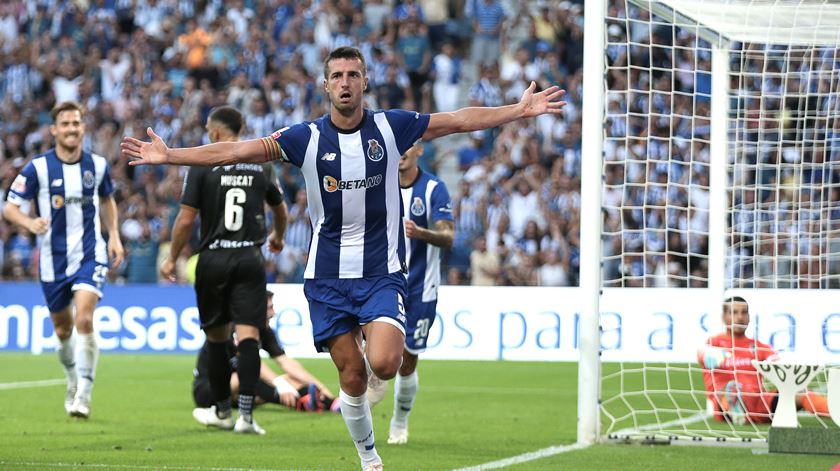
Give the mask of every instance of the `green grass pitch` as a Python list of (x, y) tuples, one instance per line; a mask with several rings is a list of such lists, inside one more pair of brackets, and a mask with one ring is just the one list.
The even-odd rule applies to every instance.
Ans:
[[(0, 363), (0, 469), (112, 469), (119, 470), (170, 469), (193, 470), (269, 469), (284, 470), (359, 470), (356, 452), (340, 416), (332, 414), (307, 414), (288, 411), (273, 405), (259, 408), (255, 415), (268, 434), (264, 436), (241, 436), (200, 427), (192, 420), (190, 386), (193, 357), (184, 355), (142, 355), (104, 354), (100, 357), (91, 417), (87, 422), (66, 417), (63, 408), (63, 385), (11, 387), (13, 383), (61, 378), (62, 373), (54, 354), (2, 353)], [(475, 466), (559, 445), (571, 445), (576, 439), (576, 397), (577, 365), (573, 363), (420, 361), (420, 391), (411, 420), (410, 442), (402, 447), (385, 444), (392, 402), (392, 386), (384, 402), (373, 410), (378, 449), (388, 470), (447, 470)], [(767, 455), (749, 448), (622, 445), (600, 445), (509, 466), (512, 470), (602, 470), (606, 469), (673, 470), (781, 469), (828, 470), (840, 461), (836, 456)], [(337, 392), (337, 378), (330, 360), (325, 358), (301, 362)]]

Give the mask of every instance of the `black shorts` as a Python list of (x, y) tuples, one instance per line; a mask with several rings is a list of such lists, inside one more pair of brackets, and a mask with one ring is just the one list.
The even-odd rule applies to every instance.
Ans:
[(200, 253), (196, 269), (195, 288), (201, 326), (203, 330), (232, 322), (257, 327), (265, 326), (266, 321), (266, 281), (264, 259), (259, 247), (237, 249), (205, 250)]

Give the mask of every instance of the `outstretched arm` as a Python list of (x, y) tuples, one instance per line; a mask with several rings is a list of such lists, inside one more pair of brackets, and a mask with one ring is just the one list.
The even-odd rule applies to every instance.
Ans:
[(305, 384), (315, 384), (318, 389), (331, 397), (335, 397), (329, 389), (320, 381), (310, 373), (296, 360), (285, 354), (274, 358), (275, 361), (282, 370), (293, 380)]
[(566, 102), (560, 100), (566, 92), (555, 85), (535, 94), (536, 84), (532, 81), (530, 86), (525, 91), (519, 103), (497, 107), (471, 107), (463, 108), (453, 112), (431, 114), (428, 127), (422, 138), (426, 140), (455, 133), (460, 133), (491, 128), (519, 119), (536, 116), (547, 113), (560, 114)]
[(265, 138), (231, 142), (227, 141), (187, 148), (169, 148), (163, 140), (151, 128), (147, 128), (147, 134), (152, 139), (149, 143), (125, 135), (121, 144), (122, 152), (136, 159), (129, 162), (129, 165), (154, 164), (169, 164), (210, 166), (223, 165), (241, 162), (262, 163), (271, 160), (276, 160), (280, 158), (279, 145), (272, 138)]

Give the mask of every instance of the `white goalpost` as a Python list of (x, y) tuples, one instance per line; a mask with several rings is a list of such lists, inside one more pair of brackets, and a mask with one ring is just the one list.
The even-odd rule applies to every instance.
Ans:
[[(701, 310), (703, 333), (718, 333), (723, 296), (742, 295), (759, 307), (747, 333), (770, 345), (785, 340), (781, 350), (796, 352), (797, 328), (828, 332), (800, 313), (789, 316), (794, 326), (785, 333), (759, 329), (759, 319), (766, 323), (774, 300), (802, 299), (803, 305), (839, 304), (840, 290), (840, 3), (826, 0), (586, 0), (585, 5), (581, 251), (581, 291), (587, 298), (579, 326), (580, 352), (578, 404), (578, 443), (587, 444), (609, 439), (765, 441), (767, 425), (718, 421), (710, 414), (701, 368), (695, 356), (682, 353), (658, 356), (656, 361), (616, 358), (603, 348), (603, 337), (612, 326), (599, 314), (618, 299), (684, 298), (685, 311), (668, 314), (676, 317)], [(836, 427), (829, 419), (810, 417), (802, 419), (817, 427)], [(825, 391), (826, 373), (820, 374), (810, 388)], [(838, 363), (836, 355), (808, 360), (823, 364)]]

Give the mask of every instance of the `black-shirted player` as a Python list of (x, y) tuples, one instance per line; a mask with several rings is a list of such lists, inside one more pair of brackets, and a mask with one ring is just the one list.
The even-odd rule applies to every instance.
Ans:
[[(255, 389), (260, 373), (259, 330), (266, 323), (265, 270), (261, 248), (266, 239), (264, 203), (268, 203), (273, 214), (273, 230), (269, 238), (270, 249), (277, 252), (282, 251), (287, 214), (284, 198), (272, 166), (264, 164), (234, 164), (214, 167), (191, 167), (185, 180), (180, 210), (175, 220), (169, 256), (161, 265), (160, 274), (174, 281), (174, 262), (189, 239), (197, 215), (201, 219), (199, 257), (196, 269), (195, 289), (202, 328), (207, 336), (208, 376), (215, 405), (205, 409), (194, 409), (193, 416), (202, 424), (243, 433), (266, 434), (252, 418)], [(235, 109), (227, 106), (214, 109), (208, 117), (206, 129), (211, 142), (237, 141), (244, 124), (243, 115)], [(231, 370), (227, 348), (233, 324), (238, 341), (239, 416), (234, 424), (232, 416), (230, 380)]]
[[(307, 370), (295, 359), (288, 356), (280, 344), (277, 336), (268, 325), (268, 321), (275, 315), (273, 304), (273, 292), (266, 290), (267, 305), (266, 324), (259, 329), (260, 347), (267, 352), (270, 358), (284, 371), (281, 376), (261, 361), (260, 374), (255, 390), (255, 404), (272, 403), (283, 405), (291, 409), (310, 412), (332, 411), (338, 413), (340, 404), (328, 387)], [(209, 381), (209, 353), (206, 341), (198, 355), (193, 374), (192, 392), (195, 405), (199, 408), (209, 408), (215, 404)], [(233, 373), (230, 380), (232, 396), (236, 399), (239, 389), (239, 380), (237, 372), (238, 361), (235, 341), (231, 338), (227, 343), (226, 348)]]

